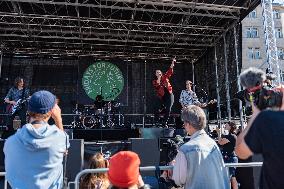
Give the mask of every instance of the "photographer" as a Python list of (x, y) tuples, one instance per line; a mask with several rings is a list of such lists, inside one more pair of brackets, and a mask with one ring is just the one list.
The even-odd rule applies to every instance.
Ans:
[(235, 150), (237, 154), (241, 159), (245, 159), (254, 154), (262, 154), (264, 159), (262, 169), (259, 187), (261, 189), (284, 189), (284, 182), (283, 178), (284, 174), (284, 161), (283, 163), (284, 155), (284, 125), (283, 127), (284, 119), (283, 91), (282, 88), (278, 89), (266, 89), (263, 83), (266, 79), (265, 73), (259, 69), (253, 68), (249, 68), (240, 74), (240, 81), (243, 87), (245, 87), (250, 99), (253, 111), (253, 114), (245, 130), (238, 136)]

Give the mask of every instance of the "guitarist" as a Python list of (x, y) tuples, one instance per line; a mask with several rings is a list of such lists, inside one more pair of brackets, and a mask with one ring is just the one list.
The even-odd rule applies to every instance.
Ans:
[(196, 94), (192, 89), (192, 87), (193, 83), (189, 80), (187, 80), (186, 83), (186, 89), (181, 91), (180, 97), (179, 101), (183, 109), (190, 105), (194, 105), (202, 107), (206, 105), (200, 102), (199, 101)]
[(19, 102), (19, 109), (13, 114), (11, 114), (11, 113), (13, 106), (17, 105), (17, 103), (20, 99), (23, 100), (28, 98), (29, 96), (29, 90), (25, 88), (24, 81), (23, 77), (17, 77), (16, 79), (15, 77), (14, 85), (9, 91), (4, 100), (8, 105), (7, 104), (6, 113), (10, 114), (8, 116), (7, 122), (8, 130), (13, 130), (12, 124), (14, 119), (16, 115), (19, 116), (19, 117), (21, 121), (21, 125), (27, 124), (26, 123), (26, 112), (27, 110), (26, 103), (23, 103)]
[[(182, 109), (184, 109), (188, 106), (190, 105), (194, 105), (198, 106), (203, 109), (204, 112), (206, 116), (207, 120), (209, 120), (208, 117), (208, 110), (206, 108), (208, 104), (211, 104), (216, 102), (214, 99), (214, 101), (212, 100), (208, 103), (203, 103), (199, 101), (197, 96), (195, 92), (192, 89), (193, 83), (189, 80), (187, 80), (186, 83), (186, 89), (181, 91), (180, 97), (179, 101), (182, 107)], [(205, 129), (208, 130), (208, 129), (209, 128)]]

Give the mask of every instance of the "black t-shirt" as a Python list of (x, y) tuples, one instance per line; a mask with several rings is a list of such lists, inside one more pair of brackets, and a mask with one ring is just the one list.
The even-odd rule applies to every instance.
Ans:
[(248, 146), (253, 153), (258, 154), (262, 154), (264, 159), (261, 173), (260, 184), (259, 189), (284, 189), (284, 111), (276, 111), (266, 110), (261, 112), (256, 118), (253, 123), (250, 129), (245, 137), (245, 141)]
[(222, 146), (223, 147), (222, 152), (223, 155), (226, 155), (231, 156), (235, 154), (233, 153), (235, 148), (236, 139), (236, 135), (232, 134), (229, 134), (227, 135), (222, 136), (222, 138), (225, 138), (229, 140), (231, 142), (229, 142)]

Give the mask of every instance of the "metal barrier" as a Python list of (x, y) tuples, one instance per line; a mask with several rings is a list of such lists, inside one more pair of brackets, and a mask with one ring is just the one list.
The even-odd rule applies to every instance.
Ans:
[[(74, 182), (69, 182), (68, 184), (68, 188), (70, 188), (70, 184), (74, 184), (75, 185), (75, 189), (79, 189), (80, 178), (85, 174), (92, 173), (100, 173), (107, 172), (108, 170), (108, 168), (102, 168), (100, 169), (85, 169), (80, 172), (77, 174)], [(253, 167), (262, 166), (263, 163), (261, 162), (253, 162), (249, 163), (226, 163), (225, 166), (228, 167)], [(155, 166), (149, 166), (145, 167), (140, 167), (140, 171), (154, 171), (158, 168)], [(172, 170), (173, 168), (173, 166), (159, 166), (159, 169), (162, 170)], [(4, 189), (7, 189), (7, 181), (5, 178), (4, 185)], [(3, 176), (5, 177), (6, 173), (7, 172), (0, 172), (0, 177)]]
[(5, 177), (6, 173), (7, 172), (0, 172), (0, 177), (4, 177), (5, 178), (4, 183), (4, 189), (7, 189), (8, 183)]
[[(75, 180), (75, 181), (71, 183), (74, 183), (75, 185), (75, 189), (79, 189), (80, 178), (85, 174), (92, 173), (100, 173), (107, 172), (108, 170), (108, 168), (102, 168), (100, 169), (85, 169), (80, 172), (76, 175)], [(261, 162), (253, 162), (249, 163), (226, 163), (225, 166), (228, 167), (255, 167), (262, 166), (263, 163)], [(145, 167), (140, 167), (140, 171), (154, 171), (158, 168), (155, 166), (149, 166)], [(172, 170), (173, 168), (173, 166), (159, 166), (159, 169), (162, 170)], [(69, 187), (69, 184), (68, 185)]]

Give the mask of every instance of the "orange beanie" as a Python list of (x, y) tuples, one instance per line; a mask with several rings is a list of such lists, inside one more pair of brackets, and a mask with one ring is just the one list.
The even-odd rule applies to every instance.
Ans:
[(128, 187), (138, 183), (139, 171), (140, 160), (138, 155), (136, 153), (129, 151), (121, 151), (119, 152), (110, 158), (109, 165), (108, 178), (112, 185), (119, 187)]

